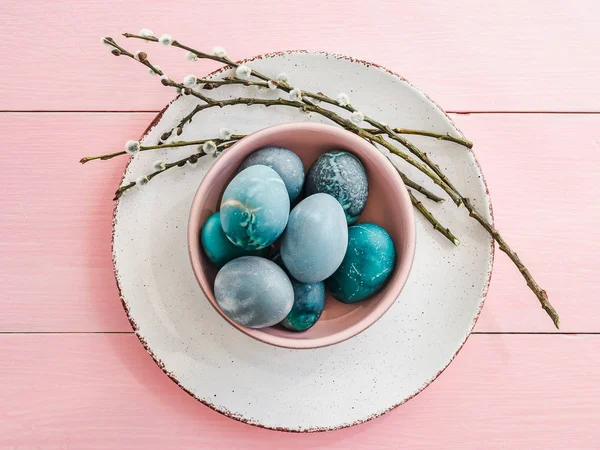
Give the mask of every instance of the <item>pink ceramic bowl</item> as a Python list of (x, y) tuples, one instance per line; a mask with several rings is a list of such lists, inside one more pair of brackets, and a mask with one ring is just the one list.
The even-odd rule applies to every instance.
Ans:
[[(328, 125), (304, 123), (292, 123), (266, 128), (248, 136), (237, 143), (218, 158), (204, 177), (192, 202), (188, 232), (188, 243), (192, 266), (197, 279), (208, 300), (224, 319), (234, 327), (251, 337), (268, 344), (295, 349), (318, 348), (338, 343), (357, 335), (378, 320), (391, 306), (399, 295), (407, 280), (414, 257), (416, 236), (412, 205), (405, 186), (390, 162), (370, 144), (349, 131)], [(387, 230), (395, 243), (397, 260), (394, 272), (385, 287), (370, 299), (351, 305), (340, 303), (328, 294), (323, 315), (313, 327), (303, 332), (292, 332), (279, 327), (253, 329), (242, 326), (232, 321), (223, 314), (214, 297), (213, 284), (217, 272), (201, 249), (200, 238), (201, 228), (208, 217), (218, 210), (222, 193), (244, 159), (253, 152), (267, 146), (278, 146), (290, 149), (301, 158), (306, 171), (321, 154), (334, 149), (343, 149), (352, 153), (360, 159), (366, 170), (369, 183), (369, 194), (366, 207), (358, 222), (374, 222)]]

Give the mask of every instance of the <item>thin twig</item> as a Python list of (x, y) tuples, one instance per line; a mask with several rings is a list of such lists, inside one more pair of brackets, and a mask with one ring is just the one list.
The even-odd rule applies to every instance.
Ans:
[(438, 196), (409, 178), (402, 172), (397, 168), (396, 169), (406, 186), (411, 188), (423, 195), (427, 198), (433, 201), (439, 203), (443, 203), (444, 199)]
[(459, 240), (454, 236), (448, 228), (443, 226), (431, 213), (414, 195), (411, 189), (407, 189), (409, 196), (414, 207), (432, 224), (434, 229), (439, 232), (447, 238), (452, 243), (457, 246), (460, 244)]
[[(174, 167), (183, 167), (187, 162), (196, 163), (199, 158), (205, 155), (204, 151), (200, 151), (191, 155), (189, 155), (179, 160), (169, 163), (165, 164), (164, 169), (159, 169), (145, 176), (149, 182), (156, 176)], [(120, 187), (115, 193), (113, 200), (116, 201), (122, 196), (124, 192), (132, 188), (137, 185), (137, 181), (132, 181)], [(217, 146), (217, 149), (224, 150), (235, 144), (235, 142), (226, 142)]]
[[(201, 145), (207, 142), (211, 141), (218, 145), (227, 141), (236, 141), (241, 139), (247, 135), (233, 135), (228, 139), (221, 139), (217, 138), (189, 141), (178, 141), (159, 145), (145, 146), (140, 146), (140, 151), (146, 151), (167, 148), (183, 147), (195, 145)], [(90, 161), (97, 160), (108, 160), (128, 153), (125, 151), (118, 152), (101, 155), (91, 156), (87, 156), (81, 159), (80, 163), (84, 164)]]
[(510, 259), (516, 266), (526, 281), (527, 285), (534, 293), (538, 299), (542, 307), (551, 318), (556, 328), (560, 329), (560, 318), (558, 313), (549, 301), (546, 291), (539, 286), (529, 271), (522, 262), (516, 253), (509, 246), (500, 234), (497, 229), (490, 224), (483, 216), (479, 214), (472, 204), (470, 200), (466, 198), (462, 198), (465, 208), (469, 211), (469, 215), (477, 221), (493, 238), (498, 244), (500, 250), (507, 254)]

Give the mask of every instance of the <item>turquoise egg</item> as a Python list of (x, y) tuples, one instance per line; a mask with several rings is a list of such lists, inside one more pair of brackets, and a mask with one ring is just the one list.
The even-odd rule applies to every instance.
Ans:
[(302, 190), (305, 176), (304, 171), (304, 167), (299, 157), (290, 150), (279, 147), (266, 147), (253, 153), (244, 160), (240, 167), (241, 170), (254, 165), (264, 165), (269, 167), (276, 171), (282, 179), (287, 189), (290, 201), (294, 201), (300, 194)]
[(319, 193), (306, 198), (299, 203), (290, 213), (287, 227), (282, 237), (280, 252), (283, 263), (292, 277), (301, 282), (310, 283), (322, 281), (332, 275), (341, 263), (345, 255), (348, 242), (348, 234), (345, 215), (342, 208), (335, 198), (327, 194)]
[(366, 172), (360, 160), (350, 153), (345, 151), (334, 151), (322, 154), (313, 164), (306, 177), (305, 190), (307, 195), (318, 193), (326, 193), (331, 195), (339, 201), (345, 213), (348, 225), (356, 222), (366, 205), (368, 194), (368, 182)]
[(377, 292), (383, 287), (393, 271), (395, 263), (395, 248), (392, 239), (384, 229), (374, 223), (361, 223), (348, 228), (348, 247), (342, 263), (332, 276), (326, 280), (327, 288), (335, 298), (344, 303), (354, 303), (365, 299)]
[(224, 265), (217, 274), (214, 285), (214, 292), (217, 303), (225, 315), (238, 324), (252, 328), (263, 328), (277, 324), (286, 318), (294, 303), (294, 291), (291, 282), (283, 269), (273, 262), (264, 258), (252, 256), (245, 256), (233, 260)]
[(263, 165), (255, 165), (245, 169), (236, 175), (226, 188), (222, 198), (220, 210), (221, 225), (228, 239), (237, 246), (247, 250), (254, 250), (268, 247), (281, 235), (287, 224), (290, 207), (289, 197), (284, 183), (280, 176), (272, 169)]
[(304, 331), (310, 328), (319, 320), (324, 308), (326, 295), (326, 291), (324, 282), (308, 283), (304, 283), (291, 279), (294, 295), (294, 303), (292, 308), (285, 319), (281, 323), (282, 326), (293, 331)]
[(254, 250), (245, 250), (233, 244), (226, 236), (222, 228), (220, 218), (220, 212), (216, 212), (207, 219), (202, 228), (201, 235), (201, 242), (202, 248), (210, 261), (218, 267), (222, 266), (233, 259), (243, 256), (248, 256), (252, 255), (259, 256), (263, 256), (267, 253), (268, 249)]

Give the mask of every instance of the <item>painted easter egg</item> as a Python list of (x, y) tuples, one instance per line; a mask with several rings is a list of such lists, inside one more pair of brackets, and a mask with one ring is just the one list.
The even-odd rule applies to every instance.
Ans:
[(255, 152), (248, 156), (240, 166), (241, 170), (254, 165), (262, 165), (267, 166), (275, 170), (282, 179), (287, 189), (290, 201), (294, 201), (300, 194), (302, 190), (305, 176), (304, 171), (304, 167), (299, 157), (290, 150), (279, 147), (266, 147)]
[(306, 198), (299, 203), (290, 213), (287, 227), (282, 237), (280, 250), (282, 261), (292, 277), (301, 282), (310, 283), (321, 281), (332, 275), (341, 263), (345, 255), (348, 241), (346, 219), (342, 208), (335, 198), (328, 194), (320, 193)]
[(395, 263), (395, 248), (392, 239), (384, 229), (374, 223), (361, 223), (348, 228), (348, 247), (342, 263), (332, 276), (326, 280), (327, 288), (335, 298), (344, 303), (354, 303), (366, 299), (381, 289), (392, 274)]
[(272, 168), (262, 165), (255, 165), (245, 169), (236, 175), (226, 188), (221, 201), (220, 216), (222, 228), (229, 240), (236, 245), (247, 250), (261, 249), (269, 246), (281, 235), (286, 226), (288, 218), (290, 205), (289, 197), (284, 183), (280, 176)]
[(222, 228), (220, 218), (220, 212), (216, 212), (207, 219), (202, 228), (201, 235), (201, 244), (204, 252), (210, 261), (218, 267), (221, 267), (228, 262), (236, 258), (243, 256), (263, 256), (267, 254), (268, 249), (254, 250), (246, 250), (233, 244), (226, 236)]
[(254, 256), (245, 256), (233, 260), (224, 265), (217, 274), (214, 285), (214, 295), (219, 306), (225, 315), (238, 324), (252, 328), (262, 328), (272, 326), (284, 320), (291, 310), (294, 303), (294, 292), (291, 281), (281, 267), (267, 259)]
[(310, 328), (319, 320), (324, 308), (326, 295), (326, 291), (324, 282), (308, 283), (304, 283), (291, 279), (294, 295), (294, 301), (292, 309), (281, 323), (282, 326), (290, 330), (297, 331), (304, 331)]
[(312, 165), (307, 175), (305, 185), (306, 194), (325, 193), (329, 194), (336, 198), (343, 208), (348, 224), (354, 223), (358, 218), (366, 205), (368, 194), (368, 182), (365, 170), (359, 159), (347, 151), (333, 151), (322, 154)]

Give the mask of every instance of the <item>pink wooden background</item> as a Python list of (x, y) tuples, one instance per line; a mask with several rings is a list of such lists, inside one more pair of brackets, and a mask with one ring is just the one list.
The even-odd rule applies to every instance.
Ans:
[[(75, 1), (3, 0), (0, 5), (2, 63), (0, 81), (0, 283), (0, 449), (303, 448), (588, 449), (600, 449), (600, 182), (600, 41), (598, 37), (600, 5), (596, 0), (456, 0), (350, 2), (341, 0), (267, 1)], [(110, 260), (111, 195), (119, 181), (124, 160), (78, 166), (79, 156), (119, 150), (126, 139), (137, 137), (172, 95), (128, 61), (112, 57), (99, 43), (100, 36), (138, 30), (144, 26), (208, 48), (222, 44), (234, 58), (283, 49), (330, 50), (377, 62), (405, 76), (447, 109), (467, 137), (471, 138), (489, 184), (498, 225), (550, 295), (562, 318), (562, 329), (557, 333), (505, 255), (498, 255), (488, 298), (475, 332), (453, 363), (432, 386), (407, 404), (374, 421), (338, 432), (298, 435), (261, 430), (230, 420), (199, 404), (174, 385), (154, 364), (132, 333), (118, 299)], [(191, 71), (181, 53), (153, 47), (173, 78)]]

